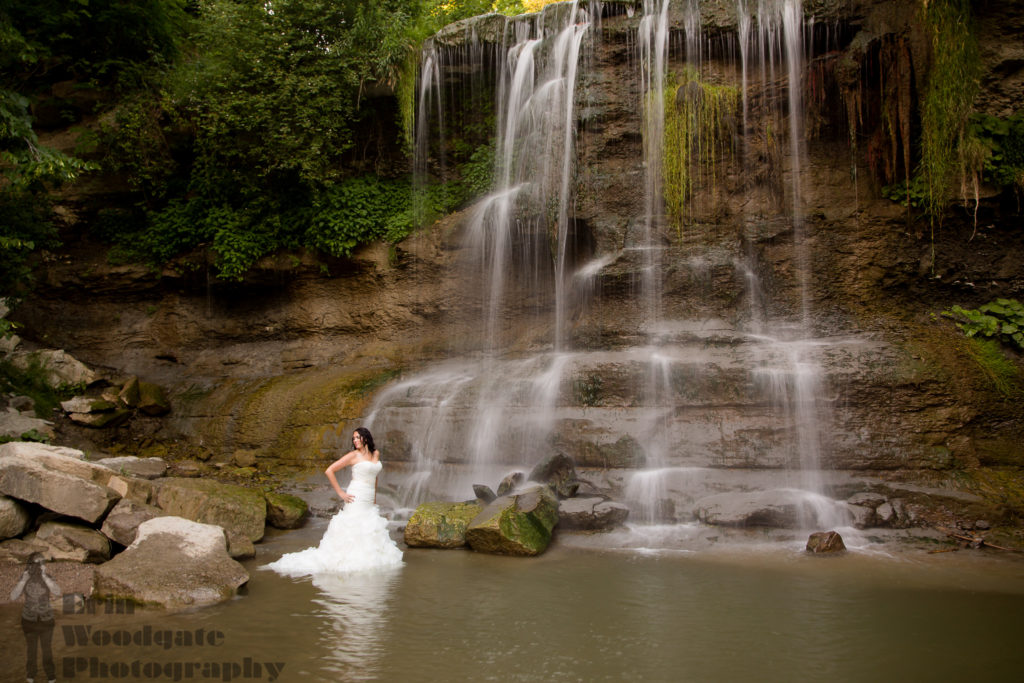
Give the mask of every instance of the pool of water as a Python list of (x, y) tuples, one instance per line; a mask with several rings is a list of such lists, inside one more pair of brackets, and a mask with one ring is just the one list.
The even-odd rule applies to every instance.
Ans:
[[(267, 680), (292, 681), (622, 681), (881, 681), (1019, 680), (1024, 663), (1020, 640), (1024, 632), (1024, 560), (977, 551), (936, 554), (861, 549), (839, 557), (810, 557), (791, 544), (735, 544), (700, 552), (621, 548), (565, 538), (539, 558), (496, 557), (465, 551), (406, 550), (404, 567), (387, 573), (293, 580), (257, 568), (284, 553), (316, 543), (326, 523), (317, 519), (303, 530), (275, 534), (260, 544), (257, 559), (245, 563), (252, 576), (243, 596), (213, 607), (177, 613), (136, 609), (132, 614), (105, 614), (107, 606), (97, 605), (94, 614), (58, 614), (53, 646), (60, 680)], [(0, 605), (0, 637), (4, 654), (0, 672), (4, 681), (22, 681), (24, 647), (17, 605)]]

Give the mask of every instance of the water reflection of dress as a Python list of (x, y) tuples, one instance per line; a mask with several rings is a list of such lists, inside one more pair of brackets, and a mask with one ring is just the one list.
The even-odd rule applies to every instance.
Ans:
[(402, 565), (402, 553), (388, 533), (388, 523), (374, 503), (376, 477), (383, 467), (379, 461), (362, 461), (352, 465), (352, 479), (347, 489), (354, 497), (354, 501), (346, 504), (342, 510), (332, 518), (319, 546), (283, 555), (279, 560), (266, 566), (284, 575), (296, 576), (357, 571), (398, 566)]

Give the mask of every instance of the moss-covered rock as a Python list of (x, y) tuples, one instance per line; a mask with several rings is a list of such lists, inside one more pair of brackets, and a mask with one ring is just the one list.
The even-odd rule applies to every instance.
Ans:
[(267, 523), (274, 528), (283, 529), (292, 529), (300, 527), (308, 514), (308, 504), (302, 499), (294, 495), (275, 492), (266, 492), (265, 496), (267, 504)]
[(466, 531), (471, 521), (482, 511), (483, 507), (475, 502), (427, 502), (419, 505), (407, 524), (404, 536), (406, 544), (411, 547), (456, 548), (466, 546)]
[(519, 494), (505, 496), (497, 499), (481, 511), (472, 521), (466, 531), (466, 542), (473, 550), (496, 554), (534, 556), (543, 553), (551, 542), (553, 528), (558, 524), (558, 500), (549, 486), (537, 486)]
[(221, 526), (229, 535), (238, 534), (254, 542), (263, 537), (267, 512), (267, 503), (261, 492), (239, 486), (203, 479), (169, 477), (158, 481), (155, 497), (156, 505), (169, 515), (177, 516), (197, 522)]

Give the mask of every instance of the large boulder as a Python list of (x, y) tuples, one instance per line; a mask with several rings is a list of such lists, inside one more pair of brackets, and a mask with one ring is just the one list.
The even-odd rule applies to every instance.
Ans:
[(406, 525), (404, 535), (405, 543), (411, 547), (455, 548), (466, 546), (466, 531), (470, 523), (482, 510), (482, 506), (474, 502), (426, 502), (419, 505)]
[(136, 539), (126, 550), (98, 568), (96, 572), (94, 596), (100, 599), (122, 599), (172, 609), (212, 604), (232, 598), (239, 587), (248, 581), (249, 575), (242, 565), (229, 557), (224, 531), (219, 526), (198, 523), (178, 517), (166, 516), (147, 521), (139, 527)]
[(552, 532), (558, 521), (558, 500), (550, 487), (541, 485), (529, 489), (521, 493), (508, 495), (497, 499), (483, 509), (470, 523), (465, 535), (467, 544), (474, 550), (481, 552), (510, 555), (538, 555), (547, 549), (552, 537)]
[(165, 515), (164, 511), (153, 506), (128, 499), (122, 499), (113, 507), (104, 520), (101, 530), (106, 537), (124, 546), (128, 546), (135, 540), (138, 527), (146, 521)]
[(31, 519), (28, 509), (20, 502), (4, 495), (0, 495), (0, 541), (19, 536), (27, 529)]
[(101, 520), (121, 496), (106, 484), (115, 476), (109, 469), (81, 460), (82, 452), (69, 449), (28, 442), (15, 442), (0, 445), (0, 493), (26, 502), (35, 503), (55, 512), (78, 518), (93, 524)]
[(172, 477), (156, 480), (156, 490), (153, 501), (155, 505), (168, 514), (203, 523), (218, 525), (226, 531), (231, 542), (234, 536), (253, 542), (260, 540), (264, 534), (267, 515), (267, 504), (264, 496), (261, 492), (235, 485), (202, 479)]
[(629, 508), (619, 503), (598, 497), (578, 497), (562, 500), (559, 504), (559, 522), (560, 528), (577, 530), (604, 530), (614, 528), (621, 525), (629, 515)]
[(573, 461), (566, 455), (559, 453), (547, 457), (535, 466), (528, 476), (528, 480), (549, 486), (559, 498), (569, 498), (575, 496), (579, 488), (579, 482)]
[(277, 529), (295, 529), (302, 525), (308, 514), (308, 505), (302, 498), (289, 494), (274, 492), (266, 492), (265, 496), (267, 507), (266, 523)]

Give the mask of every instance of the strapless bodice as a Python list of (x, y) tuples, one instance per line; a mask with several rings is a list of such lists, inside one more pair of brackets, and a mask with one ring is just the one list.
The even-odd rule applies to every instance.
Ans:
[(355, 463), (352, 467), (352, 477), (347, 492), (353, 495), (357, 502), (373, 503), (376, 479), (382, 468), (382, 463), (367, 460)]

